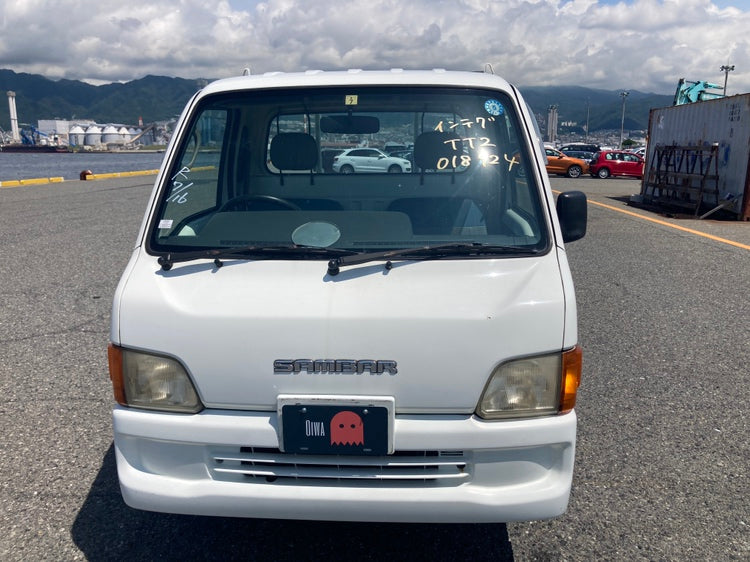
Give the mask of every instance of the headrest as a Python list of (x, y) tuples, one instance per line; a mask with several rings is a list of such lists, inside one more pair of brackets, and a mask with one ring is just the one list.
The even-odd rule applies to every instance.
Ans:
[[(440, 169), (453, 168), (460, 163), (460, 158), (463, 153), (463, 144), (459, 137), (452, 133), (448, 133), (437, 131), (429, 131), (421, 134), (415, 139), (414, 152), (415, 165), (423, 170), (428, 169)], [(454, 163), (453, 156), (457, 157)], [(448, 160), (441, 162), (443, 158)]]
[(273, 165), (278, 169), (283, 171), (294, 170), (312, 170), (317, 166), (318, 158), (317, 145), (314, 138), (310, 135), (305, 133), (279, 133), (272, 138), (270, 149), (270, 158)]

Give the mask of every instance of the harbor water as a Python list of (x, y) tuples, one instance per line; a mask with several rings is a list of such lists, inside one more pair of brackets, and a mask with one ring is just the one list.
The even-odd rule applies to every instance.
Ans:
[(164, 154), (163, 152), (115, 152), (61, 153), (6, 153), (0, 152), (0, 181), (6, 181), (38, 178), (61, 177), (67, 180), (78, 180), (82, 171), (89, 170), (94, 174), (98, 174), (156, 169), (160, 167)]

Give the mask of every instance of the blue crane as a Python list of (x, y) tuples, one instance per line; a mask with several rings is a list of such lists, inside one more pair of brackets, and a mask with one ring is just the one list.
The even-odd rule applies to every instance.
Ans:
[(704, 81), (687, 81), (683, 78), (680, 78), (674, 98), (673, 106), (726, 97), (722, 94), (708, 91), (710, 89), (721, 89), (721, 86)]

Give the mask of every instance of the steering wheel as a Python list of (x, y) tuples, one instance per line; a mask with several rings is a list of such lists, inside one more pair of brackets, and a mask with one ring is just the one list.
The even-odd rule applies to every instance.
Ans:
[(251, 195), (245, 194), (233, 198), (227, 201), (219, 208), (219, 212), (230, 211), (239, 211), (262, 210), (267, 206), (289, 210), (301, 210), (299, 206), (285, 199), (269, 195)]

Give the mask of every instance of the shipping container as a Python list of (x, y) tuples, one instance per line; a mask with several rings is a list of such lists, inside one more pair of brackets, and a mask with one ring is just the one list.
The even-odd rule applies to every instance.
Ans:
[(646, 167), (639, 201), (653, 204), (688, 208), (702, 218), (720, 210), (742, 220), (750, 220), (750, 93), (725, 98), (654, 109), (650, 113)]

